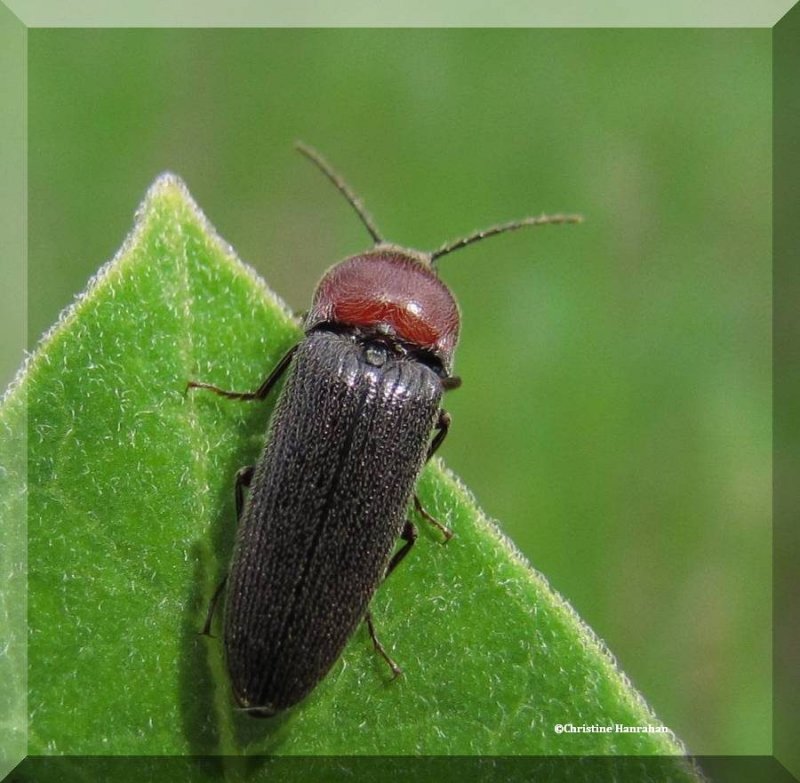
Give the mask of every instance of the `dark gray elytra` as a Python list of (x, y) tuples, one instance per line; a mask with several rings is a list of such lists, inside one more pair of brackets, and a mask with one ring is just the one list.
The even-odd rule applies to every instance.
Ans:
[(274, 711), (287, 708), (305, 696), (328, 671), (364, 614), (402, 529), (414, 483), (423, 464), (442, 395), (442, 381), (429, 367), (392, 352), (381, 344), (334, 332), (316, 331), (300, 344), (270, 427), (267, 447), (253, 474), (250, 497), (239, 530), (228, 584), (224, 637), (229, 671), (239, 703)]
[[(298, 149), (315, 163), (349, 200), (375, 241), (374, 248), (331, 267), (320, 281), (304, 324), (305, 338), (285, 356), (256, 392), (231, 392), (190, 380), (189, 387), (204, 388), (231, 399), (264, 399), (284, 372), (287, 378), (269, 426), (265, 448), (256, 466), (239, 471), (236, 488), (239, 525), (227, 583), (224, 619), (225, 657), (235, 699), (251, 716), (264, 717), (283, 711), (303, 699), (327, 674), (361, 620), (366, 620), (375, 646), (397, 675), (400, 671), (377, 639), (367, 607), (379, 584), (409, 551), (417, 536), (415, 525), (406, 518), (413, 498), (421, 514), (450, 534), (426, 513), (412, 492), (419, 472), (447, 435), (449, 417), (440, 405), (444, 391), (460, 385), (451, 368), (461, 322), (456, 301), (433, 267), (438, 258), (485, 237), (529, 225), (580, 221), (578, 215), (539, 216), (501, 225), (448, 244), (430, 254), (385, 244), (376, 226), (346, 184), (313, 149), (298, 144)], [(204, 631), (208, 631), (218, 591), (213, 599)], [(246, 504), (243, 498), (243, 485), (251, 488)], [(398, 538), (406, 542), (392, 555)]]

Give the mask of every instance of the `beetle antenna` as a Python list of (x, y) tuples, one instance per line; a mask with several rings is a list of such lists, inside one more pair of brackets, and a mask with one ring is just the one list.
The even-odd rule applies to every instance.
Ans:
[(377, 245), (384, 241), (373, 219), (366, 210), (362, 202), (342, 178), (317, 150), (300, 141), (295, 141), (295, 148), (319, 168), (344, 196), (355, 211)]
[(465, 237), (445, 244), (430, 254), (430, 260), (432, 265), (441, 257), (483, 239), (503, 233), (513, 231), (525, 227), (552, 224), (581, 223), (583, 219), (582, 215), (569, 214), (544, 215), (528, 217), (519, 220), (497, 225), (484, 230), (478, 231)]

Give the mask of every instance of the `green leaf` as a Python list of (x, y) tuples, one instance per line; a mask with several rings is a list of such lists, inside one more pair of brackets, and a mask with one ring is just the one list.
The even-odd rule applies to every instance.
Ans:
[[(681, 754), (684, 747), (669, 733), (556, 733), (554, 725), (662, 727), (601, 643), (477, 507), (467, 490), (436, 460), (425, 469), (418, 487), (427, 509), (456, 532), (448, 544), (426, 523), (411, 555), (378, 592), (372, 608), (381, 638), (406, 673), (394, 682), (361, 627), (330, 674), (304, 703), (275, 720), (255, 720), (233, 709), (219, 641), (199, 636), (209, 598), (226, 569), (234, 533), (233, 479), (236, 469), (257, 459), (272, 404), (240, 403), (199, 391), (185, 393), (190, 377), (233, 389), (254, 389), (302, 332), (285, 307), (215, 234), (177, 177), (165, 174), (154, 183), (139, 211), (136, 226), (123, 248), (47, 335), (6, 398), (0, 420), (20, 437), (20, 400), (28, 399), (29, 551), (29, 740), (31, 753), (152, 755), (268, 753), (289, 754), (526, 754), (530, 755)], [(693, 775), (676, 761), (677, 780)]]

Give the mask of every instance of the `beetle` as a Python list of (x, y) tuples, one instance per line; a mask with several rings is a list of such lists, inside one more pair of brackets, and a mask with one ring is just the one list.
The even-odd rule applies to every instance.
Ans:
[(420, 515), (439, 528), (447, 540), (452, 534), (426, 511), (413, 490), (424, 463), (438, 450), (448, 433), (450, 417), (441, 405), (444, 393), (461, 385), (452, 372), (461, 319), (455, 297), (436, 274), (436, 260), (481, 239), (527, 226), (581, 221), (578, 215), (541, 215), (499, 225), (467, 236), (427, 254), (388, 243), (349, 186), (315, 150), (299, 142), (296, 147), (326, 175), (352, 206), (374, 241), (374, 246), (329, 268), (319, 283), (303, 325), (305, 336), (281, 360), (255, 392), (233, 392), (199, 381), (189, 381), (188, 388), (200, 388), (236, 400), (264, 400), (282, 376), (285, 382), (269, 424), (265, 447), (256, 465), (239, 470), (235, 484), (237, 533), (229, 572), (212, 599), (203, 633), (209, 634), (214, 609), (226, 582), (223, 645), (234, 698), (241, 709), (256, 717), (272, 716), (300, 702), (326, 676), (357, 626), (365, 621), (375, 648), (397, 677), (401, 670), (384, 649), (375, 632), (369, 604), (379, 584), (407, 556), (417, 538), (417, 528), (407, 515), (412, 501)]

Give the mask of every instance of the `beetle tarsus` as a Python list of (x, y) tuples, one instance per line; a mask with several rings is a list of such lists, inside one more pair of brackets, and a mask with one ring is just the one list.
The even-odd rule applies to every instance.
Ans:
[(239, 400), (249, 400), (256, 399), (256, 392), (239, 392), (224, 390), (212, 384), (191, 380), (187, 382), (187, 391), (194, 388), (207, 390), (225, 398)]
[(440, 530), (444, 537), (444, 541), (441, 543), (446, 543), (452, 538), (454, 534), (452, 530), (440, 522), (425, 509), (416, 493), (415, 493), (413, 497), (414, 504), (417, 511), (426, 521)]
[(365, 616), (367, 627), (375, 649), (383, 658), (392, 670), (392, 678), (393, 680), (404, 673), (399, 666), (388, 654), (377, 636), (370, 611), (368, 610)]

